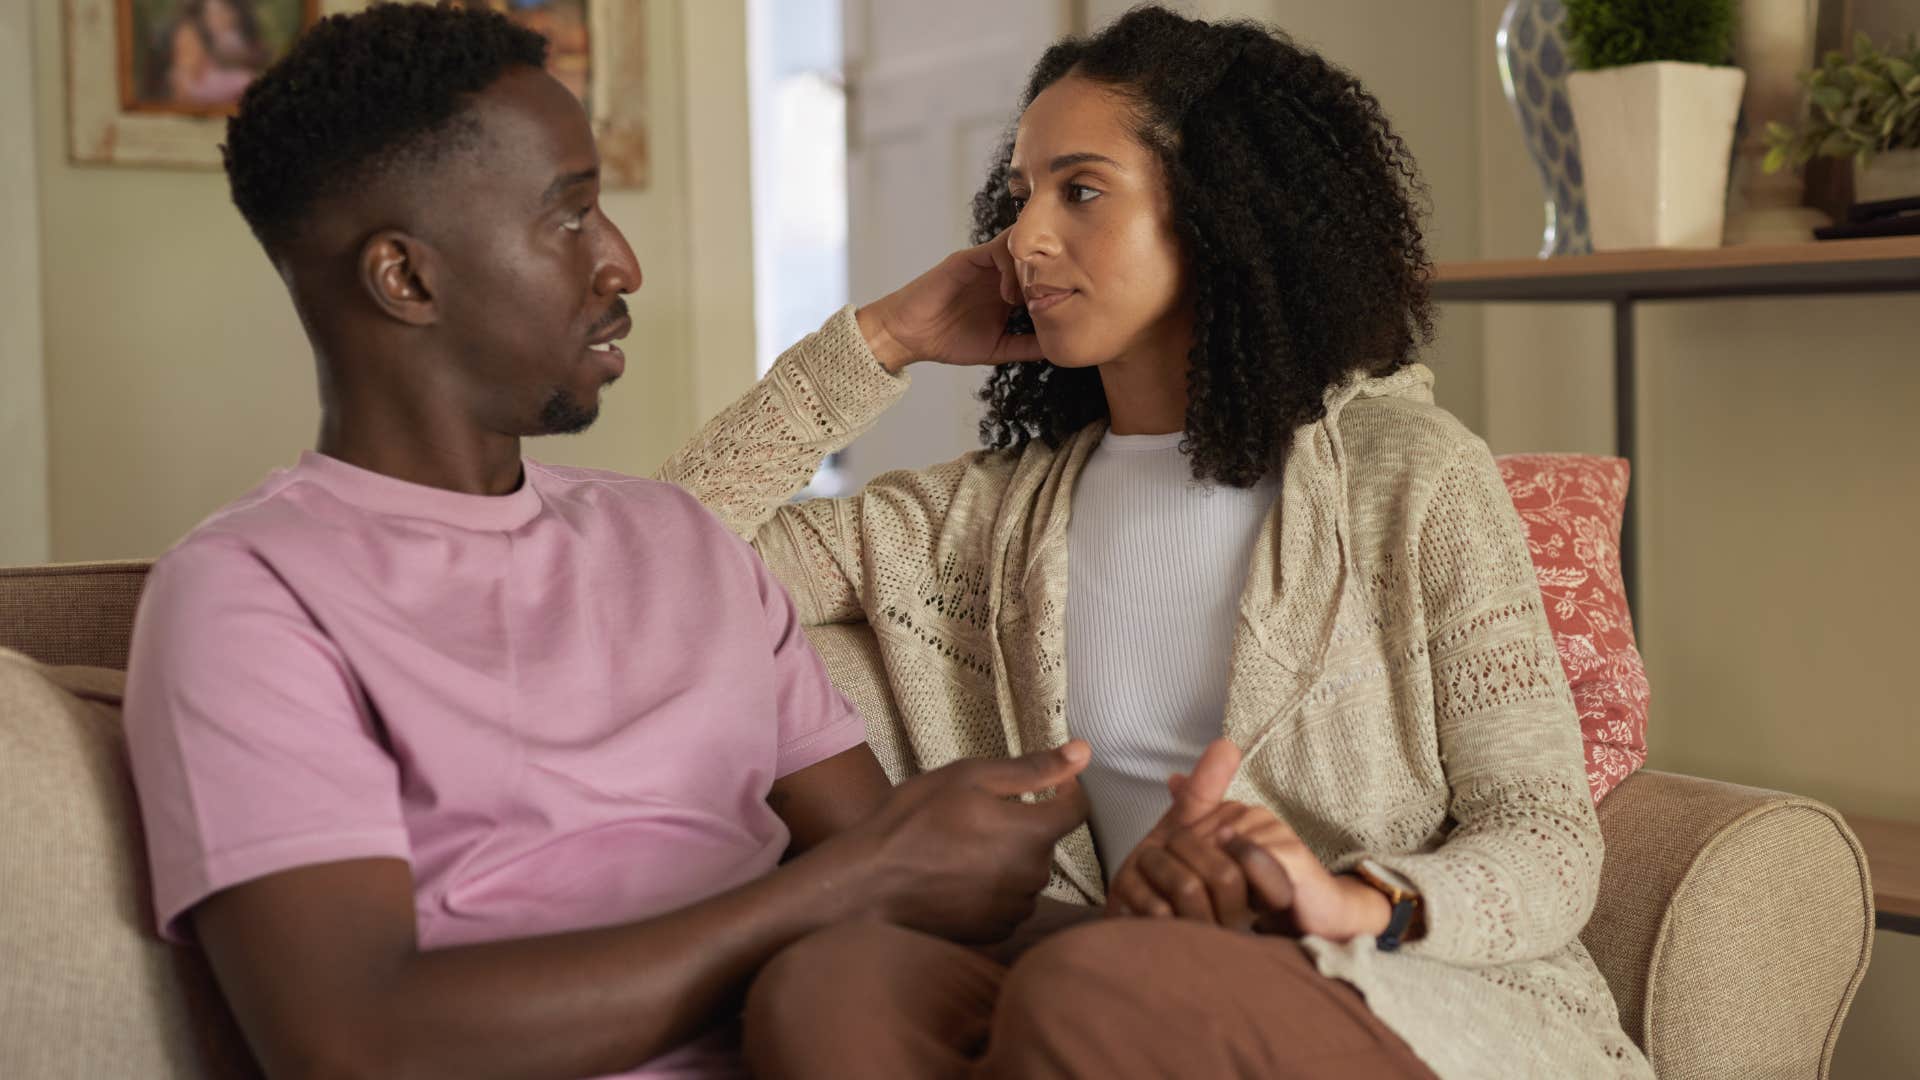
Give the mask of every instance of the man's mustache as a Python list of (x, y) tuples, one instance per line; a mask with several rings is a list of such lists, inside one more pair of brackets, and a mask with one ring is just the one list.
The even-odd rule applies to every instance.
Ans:
[(590, 337), (612, 326), (629, 315), (629, 306), (623, 297), (618, 297), (610, 308), (608, 313), (595, 322), (590, 328), (589, 333)]

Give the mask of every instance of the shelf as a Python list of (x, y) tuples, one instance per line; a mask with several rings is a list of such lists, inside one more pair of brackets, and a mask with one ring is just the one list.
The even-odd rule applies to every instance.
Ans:
[(1920, 236), (1777, 245), (1623, 251), (1554, 258), (1441, 263), (1430, 284), (1433, 298), (1440, 301), (1607, 301), (1897, 291), (1920, 291)]
[(1874, 889), (1874, 903), (1880, 928), (1920, 934), (1920, 823), (1846, 814), (1847, 820), (1866, 850)]

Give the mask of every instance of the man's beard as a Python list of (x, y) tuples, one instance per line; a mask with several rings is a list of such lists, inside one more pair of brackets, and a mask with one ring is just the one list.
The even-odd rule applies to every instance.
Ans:
[(594, 423), (599, 411), (598, 403), (584, 407), (566, 391), (556, 387), (544, 403), (538, 421), (538, 435), (561, 435), (581, 432)]

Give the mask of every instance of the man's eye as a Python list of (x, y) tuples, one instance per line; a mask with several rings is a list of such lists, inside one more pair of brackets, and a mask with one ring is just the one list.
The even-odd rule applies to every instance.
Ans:
[(563, 222), (563, 228), (569, 231), (577, 232), (581, 230), (585, 219), (590, 212), (591, 208), (581, 208)]
[(1084, 185), (1073, 184), (1068, 186), (1069, 201), (1077, 203), (1089, 202), (1101, 196), (1102, 192)]

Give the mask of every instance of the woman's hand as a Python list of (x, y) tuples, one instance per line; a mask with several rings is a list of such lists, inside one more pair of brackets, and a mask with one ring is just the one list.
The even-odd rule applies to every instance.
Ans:
[(1212, 837), (1240, 870), (1246, 882), (1250, 906), (1258, 913), (1253, 927), (1259, 931), (1297, 937), (1313, 935), (1341, 942), (1386, 931), (1392, 909), (1384, 894), (1353, 875), (1332, 875), (1289, 825), (1262, 806), (1239, 806), (1239, 812), (1218, 827)]
[(1242, 756), (1237, 746), (1223, 738), (1208, 746), (1191, 775), (1169, 777), (1174, 804), (1129, 856), (1110, 885), (1107, 912), (1113, 916), (1184, 917), (1237, 929), (1301, 936), (1311, 934), (1338, 941), (1385, 931), (1391, 911), (1382, 893), (1355, 877), (1331, 874), (1289, 826), (1266, 808), (1222, 801)]
[(1006, 333), (1007, 320), (1021, 294), (1003, 232), (984, 244), (958, 251), (895, 292), (860, 308), (856, 313), (861, 331), (881, 364), (894, 373), (919, 359), (961, 365), (981, 365), (1041, 359), (1040, 347), (1033, 334), (1014, 335)]

